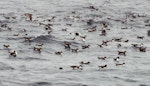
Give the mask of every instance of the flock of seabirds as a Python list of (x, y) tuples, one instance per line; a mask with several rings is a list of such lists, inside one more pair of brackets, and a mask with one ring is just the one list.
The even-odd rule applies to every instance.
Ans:
[[(107, 36), (107, 31), (112, 30), (110, 29), (109, 28), (109, 23), (105, 22), (100, 22), (99, 25), (101, 25), (101, 30), (96, 29), (98, 28), (97, 26), (93, 26), (95, 20), (93, 19), (83, 20), (82, 17), (77, 15), (76, 11), (72, 11), (71, 13), (77, 16), (72, 16), (72, 18), (80, 20), (87, 23), (86, 24), (86, 25), (91, 28), (85, 29), (88, 33), (90, 33), (94, 32), (99, 31), (99, 36)], [(114, 38), (110, 40), (101, 41), (100, 44), (97, 44), (97, 47), (102, 48), (109, 46), (109, 43), (118, 42), (117, 48), (120, 49), (118, 48), (122, 47), (121, 43), (127, 43), (131, 40), (125, 39), (124, 40), (121, 36), (120, 38), (118, 37), (119, 38)], [(52, 16), (50, 19), (44, 20), (48, 22), (47, 24), (39, 22), (39, 26), (42, 25), (44, 26), (45, 32), (46, 30), (48, 35), (49, 35), (53, 32), (52, 28), (53, 26), (52, 22), (54, 22), (57, 17), (58, 16)], [(118, 50), (118, 56), (112, 59), (114, 60), (116, 66), (122, 66), (126, 64), (125, 62), (120, 62), (120, 58), (119, 56), (126, 56), (128, 52), (129, 51), (124, 51)], [(87, 61), (82, 61), (77, 65), (70, 65), (70, 68), (74, 70), (83, 70), (85, 65), (89, 65), (93, 62)], [(73, 48), (71, 42), (66, 42), (66, 40), (63, 44), (65, 50), (69, 51), (73, 53), (78, 53), (80, 49), (78, 48)], [(144, 43), (138, 44), (140, 43), (135, 43), (131, 44), (131, 46), (132, 48), (137, 50), (139, 52), (147, 52), (147, 47), (144, 46)], [(3, 44), (3, 48), (6, 49), (8, 49), (8, 53), (11, 58), (17, 58), (17, 51), (12, 49), (10, 49), (11, 44)], [(8, 26), (10, 25), (6, 23), (1, 23), (0, 29), (0, 33), (4, 33), (2, 32), (6, 29), (10, 31), (11, 31), (14, 29)], [(42, 46), (44, 46), (44, 43), (38, 44), (37, 44), (32, 48), (34, 52), (41, 53), (43, 49)], [(37, 21), (33, 19), (34, 14), (29, 13), (25, 13), (24, 16), (25, 17), (27, 22), (31, 22)], [(88, 37), (87, 35), (83, 35), (79, 32), (74, 32), (76, 33), (72, 33), (76, 36), (70, 40), (74, 40), (77, 38), (75, 37), (80, 37), (85, 42), (86, 38)], [(28, 34), (26, 33), (24, 37), (21, 37), (25, 40), (23, 41), (26, 42), (32, 43), (33, 37), (28, 36)], [(146, 17), (143, 15), (138, 15), (130, 14), (129, 17), (135, 19), (139, 17)], [(90, 44), (86, 44), (81, 46), (82, 50), (87, 49), (89, 49), (91, 45)], [(88, 9), (93, 11), (91, 12), (100, 10), (94, 6), (89, 6)], [(3, 16), (6, 20), (12, 19), (16, 19), (18, 18), (14, 16), (14, 17), (5, 16), (5, 13)], [(99, 70), (100, 69), (104, 69), (108, 67), (108, 65), (106, 64), (102, 65), (98, 65)], [(105, 56), (98, 56), (97, 59), (100, 60), (105, 60), (109, 57)], [(63, 51), (57, 51), (53, 53), (56, 55), (63, 55)], [(113, 20), (116, 21), (120, 22), (123, 24), (127, 23), (126, 19), (124, 20)], [(149, 20), (143, 22), (145, 22), (145, 27), (149, 27), (150, 25)], [(142, 40), (144, 39), (144, 36), (137, 36), (137, 39)], [(69, 27), (70, 29), (73, 24), (69, 23), (66, 23), (67, 26), (71, 26)], [(150, 34), (150, 30), (147, 30), (147, 35), (149, 38)], [(20, 35), (20, 33), (16, 34), (15, 34), (12, 36), (19, 37)], [(67, 32), (68, 28), (64, 29), (62, 29), (62, 32)], [(64, 69), (63, 67), (59, 67), (59, 70), (63, 70)], [(27, 32), (27, 31), (26, 29), (23, 29), (23, 32)], [(130, 29), (127, 27), (123, 28), (120, 29)], [(70, 17), (71, 16), (68, 16), (63, 19), (66, 19)]]

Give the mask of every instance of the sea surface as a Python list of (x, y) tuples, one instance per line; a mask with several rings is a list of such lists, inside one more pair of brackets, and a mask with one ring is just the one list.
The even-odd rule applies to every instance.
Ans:
[[(0, 86), (150, 86), (150, 31), (148, 35), (148, 31), (150, 30), (150, 6), (149, 8), (150, 0), (0, 0)], [(113, 60), (118, 57), (120, 59)]]

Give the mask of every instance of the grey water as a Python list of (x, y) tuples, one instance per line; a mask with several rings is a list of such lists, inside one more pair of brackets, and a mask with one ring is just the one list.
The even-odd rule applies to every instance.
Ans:
[[(150, 43), (150, 38), (147, 34), (147, 31), (150, 30), (150, 15), (149, 0), (81, 0), (18, 0), (0, 0), (0, 86), (134, 86), (150, 86)], [(138, 49), (133, 47), (132, 44), (137, 44), (141, 47), (146, 47), (146, 52), (143, 52)], [(82, 70), (77, 68), (74, 69), (70, 66), (77, 66), (81, 65), (81, 61), (85, 62), (89, 62), (89, 64), (82, 64)], [(118, 54), (118, 51), (126, 51), (126, 55), (122, 55)], [(108, 43), (101, 46), (103, 47), (97, 46), (104, 42), (102, 41), (108, 41)], [(106, 30), (106, 35), (101, 35), (103, 29)], [(114, 38), (121, 38), (121, 41), (115, 41)], [(113, 59), (117, 57), (120, 57), (118, 62)], [(105, 61), (97, 57), (106, 57)], [(89, 47), (84, 50), (83, 46), (89, 45)], [(107, 65), (107, 67), (99, 68), (99, 66), (104, 66), (102, 65)], [(32, 14), (32, 21), (30, 18), (28, 14)], [(15, 54), (11, 54), (14, 50), (16, 55), (17, 56), (12, 56)], [(69, 42), (69, 47), (64, 45)], [(117, 66), (115, 65), (123, 63), (125, 64)], [(119, 43), (122, 46), (117, 47)], [(5, 47), (4, 45), (9, 45), (9, 47)], [(93, 20), (89, 22), (89, 20)]]

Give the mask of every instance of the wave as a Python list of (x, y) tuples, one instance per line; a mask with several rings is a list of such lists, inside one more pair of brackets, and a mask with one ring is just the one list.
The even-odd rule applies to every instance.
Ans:
[(0, 62), (0, 70), (13, 70), (15, 69), (11, 66), (7, 64)]

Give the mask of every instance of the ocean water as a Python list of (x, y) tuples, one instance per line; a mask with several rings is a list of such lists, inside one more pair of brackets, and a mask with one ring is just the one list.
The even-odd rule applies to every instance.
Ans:
[[(150, 30), (150, 15), (149, 0), (81, 0), (16, 0), (0, 0), (0, 86), (134, 86), (150, 86), (150, 43), (150, 38), (148, 35), (148, 30)], [(146, 48), (145, 52), (140, 51), (138, 47)], [(113, 61), (115, 57), (120, 57), (118, 61)], [(126, 51), (125, 54), (120, 54), (117, 52)], [(64, 48), (66, 43), (68, 43), (69, 47)], [(71, 66), (80, 66), (74, 69)], [(124, 63), (126, 64), (116, 66), (116, 64), (121, 64)], [(102, 34), (103, 30), (105, 30), (106, 34)], [(133, 47), (133, 44), (137, 44), (137, 47)], [(18, 52), (13, 55), (13, 51)], [(104, 59), (99, 59), (102, 57), (107, 57)], [(4, 45), (9, 45), (9, 47), (5, 47)], [(89, 46), (84, 49), (83, 46)], [(81, 64), (82, 60), (85, 64)], [(97, 46), (99, 45), (103, 47)]]

